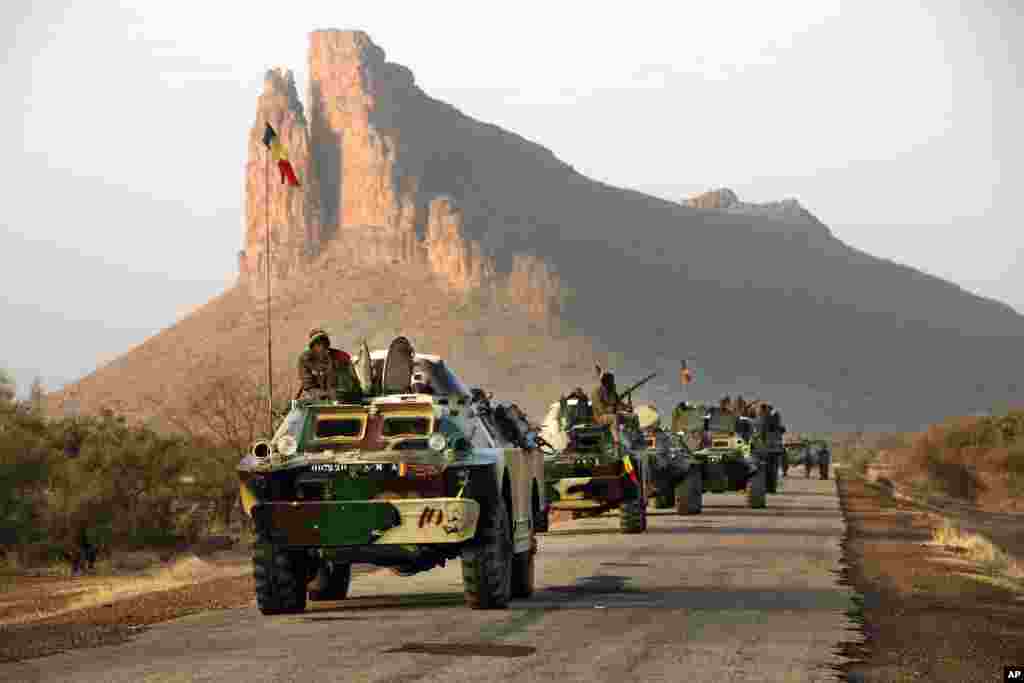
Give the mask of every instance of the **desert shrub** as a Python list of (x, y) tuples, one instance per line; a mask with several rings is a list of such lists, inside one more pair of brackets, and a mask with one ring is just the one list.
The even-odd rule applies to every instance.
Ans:
[[(182, 515), (182, 511), (220, 506), (228, 517), (237, 497), (237, 451), (195, 435), (165, 435), (145, 425), (134, 425), (108, 411), (101, 416), (47, 421), (27, 403), (0, 404), (0, 557), (21, 565), (47, 564), (61, 559), (83, 536), (98, 547), (145, 548), (169, 545), (205, 532), (206, 528), (195, 528), (194, 520)], [(70, 434), (74, 434), (80, 447), (71, 453), (65, 448)], [(239, 442), (249, 436), (238, 433)]]
[(914, 481), (929, 491), (975, 502), (984, 497), (992, 501), (1006, 502), (1024, 495), (1024, 411), (1016, 410), (1003, 415), (957, 418), (932, 426), (920, 434), (905, 437), (903, 446), (893, 450), (893, 459), (898, 465), (902, 479)]

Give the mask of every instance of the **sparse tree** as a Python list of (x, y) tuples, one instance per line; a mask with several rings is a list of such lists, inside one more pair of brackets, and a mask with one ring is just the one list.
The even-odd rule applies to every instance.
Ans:
[[(238, 481), (235, 469), (240, 459), (248, 453), (257, 439), (267, 436), (267, 400), (266, 385), (252, 375), (221, 373), (197, 373), (202, 379), (190, 387), (176, 403), (150, 398), (149, 402), (160, 410), (164, 419), (172, 426), (188, 436), (195, 445), (205, 444), (200, 461), (196, 463), (196, 477), (200, 487), (215, 502), (218, 515), (225, 526), (229, 526), (238, 500)], [(274, 409), (275, 423), (287, 412), (289, 398), (295, 393), (294, 381), (280, 375), (274, 377), (275, 394)]]

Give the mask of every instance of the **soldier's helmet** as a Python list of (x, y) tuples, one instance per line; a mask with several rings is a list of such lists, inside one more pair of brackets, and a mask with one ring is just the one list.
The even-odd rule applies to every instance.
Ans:
[(309, 348), (312, 348), (314, 344), (321, 340), (325, 342), (328, 347), (330, 347), (330, 338), (326, 331), (322, 328), (315, 328), (309, 332)]

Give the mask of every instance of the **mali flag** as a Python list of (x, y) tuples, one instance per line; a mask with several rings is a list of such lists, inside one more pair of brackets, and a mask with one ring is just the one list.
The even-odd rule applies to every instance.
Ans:
[(692, 374), (684, 359), (681, 363), (680, 378), (683, 385), (689, 384), (692, 380)]
[(277, 163), (281, 176), (282, 184), (286, 183), (297, 188), (300, 184), (288, 159), (287, 152), (283, 145), (278, 138), (277, 133), (269, 123), (267, 123), (262, 141), (272, 154), (274, 159)]
[(623, 455), (623, 461), (624, 469), (629, 476), (632, 481), (635, 485), (639, 486), (639, 482), (634, 468), (629, 455)]

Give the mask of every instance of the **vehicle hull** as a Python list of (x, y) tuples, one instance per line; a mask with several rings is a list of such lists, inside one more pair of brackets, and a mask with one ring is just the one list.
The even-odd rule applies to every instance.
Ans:
[(427, 498), (381, 501), (326, 501), (257, 503), (252, 509), (252, 517), (257, 530), (276, 545), (284, 547), (317, 547), (322, 548), (369, 545), (427, 545), (462, 543), (474, 537), (480, 515), (480, 504), (474, 500), (454, 498)]

